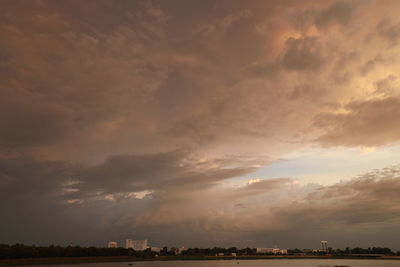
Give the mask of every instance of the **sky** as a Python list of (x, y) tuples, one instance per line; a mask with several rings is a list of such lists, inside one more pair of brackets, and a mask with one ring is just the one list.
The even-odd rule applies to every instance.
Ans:
[(396, 0), (313, 1), (309, 0), (170, 0), (166, 1), (148, 0), (0, 0), (0, 243), (83, 245), (105, 246), (111, 239), (121, 243), (126, 239), (147, 239), (151, 246), (215, 247), (248, 247), (319, 248), (321, 240), (327, 240), (329, 246), (335, 248), (385, 246), (399, 251), (400, 214), (400, 2)]

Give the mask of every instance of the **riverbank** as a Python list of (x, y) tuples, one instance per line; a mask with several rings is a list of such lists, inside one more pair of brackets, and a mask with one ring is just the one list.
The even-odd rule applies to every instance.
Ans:
[(145, 260), (130, 256), (108, 256), (104, 257), (98, 256), (100, 257), (61, 257), (39, 258), (35, 258), (13, 259), (8, 259), (0, 260), (0, 266), (6, 266), (29, 265), (37, 265), (58, 264), (68, 264), (89, 263), (112, 262), (128, 262), (132, 261)]
[(335, 256), (272, 256), (256, 256), (253, 255), (249, 256), (239, 256), (235, 257), (231, 256), (161, 256), (153, 258), (139, 258), (131, 256), (118, 256), (96, 257), (83, 257), (41, 258), (12, 259), (0, 260), (0, 266), (36, 265), (61, 264), (95, 263), (106, 262), (122, 262), (145, 261), (179, 261), (212, 260), (257, 260), (264, 259), (262, 260), (275, 259), (368, 259), (391, 260), (400, 260), (400, 256), (393, 256), (371, 257), (365, 256), (351, 257), (343, 256), (339, 257)]

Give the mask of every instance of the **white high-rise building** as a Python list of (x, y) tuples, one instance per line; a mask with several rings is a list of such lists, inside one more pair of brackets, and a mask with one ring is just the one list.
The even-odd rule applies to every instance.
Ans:
[(147, 239), (143, 240), (137, 240), (127, 239), (126, 242), (126, 248), (131, 248), (135, 250), (140, 251), (144, 250), (148, 248), (147, 241)]
[(256, 252), (258, 253), (273, 254), (288, 254), (287, 249), (281, 249), (274, 247), (276, 248), (256, 248)]

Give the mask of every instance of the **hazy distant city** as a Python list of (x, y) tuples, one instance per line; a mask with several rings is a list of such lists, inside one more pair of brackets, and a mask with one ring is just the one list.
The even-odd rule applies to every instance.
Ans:
[(153, 252), (156, 256), (161, 254), (168, 255), (180, 255), (184, 254), (191, 255), (198, 253), (210, 254), (211, 249), (212, 250), (217, 252), (213, 256), (231, 256), (233, 257), (241, 255), (304, 255), (328, 255), (332, 254), (341, 255), (364, 255), (372, 257), (379, 255), (391, 255), (400, 254), (400, 251), (396, 253), (388, 248), (384, 248), (376, 247), (364, 249), (360, 248), (355, 248), (335, 249), (328, 246), (328, 241), (320, 241), (320, 248), (308, 249), (286, 249), (279, 248), (276, 246), (269, 248), (265, 247), (249, 248), (242, 248), (242, 249), (234, 247), (226, 248), (217, 247), (211, 248), (196, 248), (174, 247), (169, 248), (167, 247), (156, 247), (149, 244), (147, 239), (139, 240), (126, 239), (125, 244), (119, 244), (115, 241), (109, 241), (107, 245), (108, 248), (117, 248), (122, 247), (136, 251), (144, 251)]
[(357, 247), (353, 248), (347, 247), (343, 249), (329, 247), (327, 241), (320, 241), (320, 248), (308, 249), (301, 248), (283, 249), (277, 246), (271, 247), (244, 248), (230, 247), (226, 248), (222, 247), (198, 248), (172, 247), (156, 247), (151, 245), (147, 239), (141, 240), (127, 239), (121, 244), (115, 241), (109, 241), (106, 246), (102, 247), (60, 246), (41, 246), (17, 244), (13, 245), (0, 244), (0, 265), (30, 263), (32, 264), (43, 263), (43, 264), (96, 262), (141, 261), (167, 261), (188, 260), (192, 261), (197, 260), (222, 260), (277, 259), (314, 259), (325, 260), (340, 259), (389, 260), (400, 260), (400, 251), (394, 252), (390, 248), (378, 247), (361, 248)]
[[(124, 247), (127, 249), (132, 249), (138, 251), (150, 250), (152, 252), (159, 253), (162, 251), (166, 252), (169, 250), (165, 247), (162, 248), (158, 247), (150, 246), (147, 239), (143, 240), (137, 240), (127, 239)], [(265, 254), (284, 255), (288, 254), (288, 249), (282, 249), (275, 247), (273, 248), (256, 248), (255, 252), (259, 254)], [(188, 250), (184, 247), (180, 247), (178, 248), (171, 248), (170, 251), (177, 255), (183, 254), (181, 253)], [(110, 248), (119, 248), (117, 241), (109, 241), (107, 247)], [(323, 241), (322, 245), (322, 250), (314, 250), (314, 252), (327, 251), (326, 242), (327, 241)], [(230, 252), (229, 256), (236, 256), (237, 252)], [(225, 256), (225, 253), (218, 253), (214, 256)]]

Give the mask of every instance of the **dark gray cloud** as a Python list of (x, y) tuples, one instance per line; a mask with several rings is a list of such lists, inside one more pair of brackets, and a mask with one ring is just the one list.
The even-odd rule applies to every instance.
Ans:
[(316, 16), (315, 21), (315, 25), (320, 28), (325, 28), (330, 25), (337, 24), (347, 26), (353, 20), (351, 20), (355, 14), (356, 9), (357, 5), (357, 1), (339, 1), (332, 3), (332, 5), (322, 11)]
[(381, 36), (387, 40), (389, 46), (394, 46), (398, 45), (400, 38), (400, 24), (398, 23), (394, 23), (391, 19), (385, 18), (376, 26), (377, 31)]
[[(106, 231), (124, 228), (132, 224), (134, 229), (147, 211), (157, 213), (159, 205), (171, 204), (183, 198), (187, 198), (195, 192), (203, 192), (221, 181), (248, 173), (256, 169), (248, 166), (228, 167), (222, 164), (231, 164), (236, 162), (229, 159), (204, 161), (197, 163), (188, 151), (175, 151), (152, 155), (124, 155), (107, 158), (104, 162), (96, 165), (75, 164), (59, 161), (39, 161), (31, 158), (21, 157), (2, 158), (0, 162), (0, 175), (1, 203), (2, 211), (6, 214), (7, 219), (2, 221), (3, 237), (5, 241), (35, 242), (36, 234), (29, 232), (46, 231), (40, 242), (83, 242), (78, 236), (88, 230), (91, 224), (95, 229), (88, 234), (94, 236), (98, 230), (102, 235)], [(7, 225), (20, 218), (31, 223), (22, 230), (19, 224), (12, 231)], [(74, 237), (68, 236), (75, 227), (83, 227)], [(104, 236), (93, 241), (102, 242)], [(64, 220), (73, 224), (63, 225)], [(158, 225), (164, 222), (155, 220)], [(48, 226), (52, 227), (46, 230)]]
[(286, 41), (287, 50), (284, 53), (282, 61), (285, 68), (291, 70), (309, 70), (314, 71), (322, 68), (326, 60), (324, 59), (323, 50), (321, 46), (318, 41), (318, 37), (306, 37), (308, 38), (295, 39), (291, 38)]
[[(360, 241), (354, 245), (365, 244), (370, 237), (369, 230), (387, 236), (387, 231), (396, 231), (399, 220), (398, 193), (400, 182), (398, 166), (367, 173), (348, 181), (329, 186), (302, 186), (287, 178), (281, 178), (264, 180), (254, 179), (238, 187), (225, 187), (219, 181), (250, 173), (253, 169), (215, 167), (222, 161), (212, 159), (197, 165), (187, 160), (191, 154), (176, 151), (159, 155), (127, 156), (113, 157), (98, 165), (86, 166), (62, 162), (41, 162), (27, 158), (2, 158), (1, 163), (1, 197), (1, 207), (6, 216), (1, 225), (6, 226), (15, 221), (15, 227), (1, 227), (4, 242), (24, 242), (33, 243), (40, 239), (40, 243), (77, 243), (102, 245), (107, 238), (121, 240), (132, 235), (142, 238), (150, 238), (153, 244), (187, 245), (194, 246), (219, 245), (258, 246), (270, 242), (278, 241), (283, 246), (313, 246), (326, 236), (332, 237), (337, 246), (344, 246), (355, 237)], [(305, 243), (293, 242), (292, 237), (298, 235), (298, 231), (309, 233), (310, 237)], [(350, 233), (349, 238), (334, 238), (335, 233), (339, 234), (344, 229)], [(396, 246), (389, 238), (384, 245)], [(23, 220), (30, 223), (22, 227)], [(152, 169), (147, 166), (158, 166)]]
[[(334, 88), (340, 79), (343, 83), (353, 81), (354, 75), (345, 68), (349, 61), (343, 61), (338, 50), (349, 49), (332, 44), (330, 24), (337, 24), (344, 29), (353, 29), (357, 26), (347, 24), (358, 9), (368, 8), (368, 2), (334, 2), (313, 6), (300, 2), (295, 4), (255, 1), (244, 7), (239, 1), (225, 5), (206, 1), (195, 8), (182, 2), (175, 4), (139, 1), (89, 1), (85, 2), (33, 1), (28, 4), (18, 1), (3, 1), (2, 32), (3, 37), (1, 63), (3, 122), (2, 149), (26, 153), (47, 158), (99, 161), (111, 154), (152, 153), (172, 150), (177, 146), (194, 145), (206, 149), (224, 151), (227, 142), (244, 142), (255, 143), (262, 139), (266, 146), (274, 146), (277, 136), (286, 140), (292, 140), (294, 133), (303, 133), (313, 124), (309, 115), (318, 113), (329, 103), (342, 102), (341, 97), (346, 94), (345, 88)], [(296, 27), (275, 14), (290, 14), (300, 9), (311, 21), (307, 27), (315, 26), (321, 31), (308, 33), (305, 29), (296, 34)], [(343, 30), (339, 35), (344, 41), (351, 33)], [(320, 72), (321, 78), (314, 78), (312, 72)], [(331, 70), (331, 65), (339, 61), (339, 67)], [(10, 116), (14, 111), (19, 117)]]
[[(257, 245), (281, 236), (287, 246), (296, 245), (289, 235), (298, 236), (301, 226), (310, 234), (319, 217), (329, 227), (335, 222), (354, 230), (355, 226), (371, 227), (390, 240), (378, 217), (396, 222), (397, 208), (377, 209), (388, 201), (382, 194), (397, 186), (397, 176), (371, 180), (367, 178), (330, 187), (300, 186), (292, 178), (254, 179), (252, 173), (296, 150), (313, 145), (338, 146), (378, 146), (396, 143), (400, 138), (397, 120), (399, 116), (398, 51), (398, 2), (389, 0), (385, 6), (373, 1), (248, 1), (128, 1), (99, 0), (93, 1), (5, 0), (0, 2), (0, 195), (2, 211), (8, 215), (0, 223), (4, 242), (22, 242), (102, 244), (107, 239), (134, 237), (149, 238), (160, 245)], [(334, 236), (336, 229), (318, 228), (319, 234)], [(370, 205), (372, 209), (356, 210), (354, 205)], [(318, 204), (322, 198), (328, 199), (326, 206)]]
[(0, 147), (7, 149), (16, 149), (27, 148), (57, 143), (68, 135), (74, 126), (79, 127), (70, 117), (67, 110), (63, 110), (63, 108), (56, 105), (32, 103), (25, 100), (14, 100), (8, 99), (8, 102), (3, 104), (0, 108), (0, 118), (1, 122), (0, 129), (2, 136), (0, 143)]

